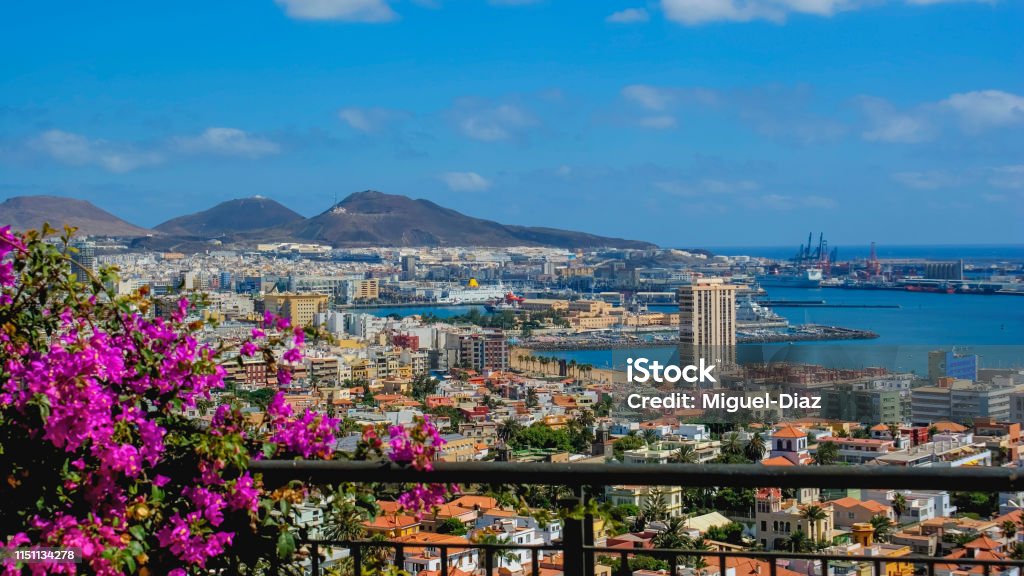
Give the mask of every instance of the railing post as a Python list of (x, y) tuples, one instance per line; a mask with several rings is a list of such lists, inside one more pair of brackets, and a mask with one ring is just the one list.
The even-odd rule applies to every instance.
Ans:
[[(594, 517), (589, 512), (585, 514), (583, 521), (583, 545), (592, 547), (595, 543), (594, 524)], [(583, 562), (584, 572), (587, 576), (593, 576), (595, 572), (596, 559), (595, 554), (589, 551), (583, 551), (584, 558)], [(581, 486), (581, 494), (582, 502), (586, 508), (589, 504)], [(592, 494), (589, 498), (593, 498)]]
[(320, 576), (320, 565), (319, 550), (318, 543), (314, 541), (311, 545), (311, 576)]
[(563, 546), (563, 570), (564, 576), (584, 576), (584, 556), (583, 521), (572, 517), (581, 501), (579, 498), (566, 498), (559, 502), (561, 508), (569, 510), (570, 514), (565, 517), (562, 542)]

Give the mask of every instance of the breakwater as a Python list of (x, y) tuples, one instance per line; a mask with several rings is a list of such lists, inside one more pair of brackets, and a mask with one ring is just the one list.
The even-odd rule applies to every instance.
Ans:
[[(670, 337), (643, 339), (624, 336), (618, 337), (566, 336), (557, 338), (532, 339), (519, 342), (519, 344), (532, 350), (562, 351), (579, 350), (593, 350), (635, 348), (653, 348), (679, 345), (679, 337)], [(878, 334), (870, 331), (832, 326), (802, 325), (785, 332), (737, 333), (737, 344), (773, 343), (819, 341), (864, 340), (879, 338)]]

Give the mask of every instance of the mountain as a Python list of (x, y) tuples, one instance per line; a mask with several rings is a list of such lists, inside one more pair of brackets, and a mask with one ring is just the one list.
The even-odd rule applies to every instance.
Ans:
[(0, 204), (0, 226), (9, 225), (16, 230), (39, 229), (45, 221), (58, 230), (66, 224), (78, 227), (77, 235), (88, 236), (111, 236), (134, 237), (152, 235), (152, 231), (131, 224), (98, 207), (87, 201), (64, 197), (38, 195), (13, 197)]
[(506, 246), (539, 245), (567, 248), (599, 247), (638, 248), (655, 247), (651, 243), (598, 236), (584, 233), (556, 229), (505, 225), (492, 221), (471, 217), (423, 199), (416, 199), (374, 191), (365, 191), (352, 194), (325, 212), (286, 228), (290, 236), (309, 242), (319, 242), (337, 246)]
[(259, 196), (225, 201), (207, 210), (171, 219), (155, 227), (157, 231), (170, 235), (212, 238), (230, 234), (250, 232), (289, 225), (304, 220), (303, 216), (273, 200)]

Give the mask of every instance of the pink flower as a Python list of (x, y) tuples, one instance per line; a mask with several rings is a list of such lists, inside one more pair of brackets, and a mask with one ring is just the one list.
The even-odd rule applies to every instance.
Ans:
[(242, 344), (240, 350), (240, 354), (247, 357), (251, 357), (255, 355), (259, 348), (251, 341), (247, 341)]
[(298, 348), (291, 348), (286, 350), (282, 357), (282, 360), (289, 363), (296, 364), (302, 362), (303, 356), (301, 352)]

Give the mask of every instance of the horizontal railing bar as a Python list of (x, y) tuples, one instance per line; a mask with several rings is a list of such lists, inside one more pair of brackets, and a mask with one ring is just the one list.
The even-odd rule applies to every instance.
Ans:
[(264, 482), (269, 485), (280, 485), (296, 479), (315, 483), (372, 482), (391, 483), (436, 482), (463, 484), (547, 484), (573, 487), (597, 485), (675, 485), (701, 487), (870, 488), (1007, 492), (1024, 490), (1024, 469), (987, 467), (953, 468), (909, 468), (890, 466), (814, 466), (770, 467), (753, 464), (667, 464), (655, 466), (648, 464), (600, 464), (477, 462), (437, 462), (432, 471), (422, 471), (386, 462), (361, 461), (262, 460), (250, 462), (250, 469), (263, 474)]
[[(725, 551), (649, 548), (651, 549), (635, 548), (627, 550), (631, 554), (673, 555), (691, 557), (717, 557), (722, 554), (727, 557), (755, 559), (820, 560), (858, 562), (872, 562), (878, 560), (887, 563), (923, 564), (928, 563), (957, 565), (1024, 566), (1024, 560), (1008, 560), (961, 558), (953, 559), (936, 556), (912, 555), (884, 557), (865, 555), (847, 555), (787, 552), (783, 551)], [(584, 550), (589, 553), (600, 554), (617, 554), (623, 552), (622, 548), (593, 547), (585, 546)]]
[[(873, 562), (877, 560), (887, 563), (968, 565), (987, 566), (1024, 566), (1024, 560), (1007, 560), (964, 558), (949, 559), (937, 556), (914, 555), (883, 557), (867, 555), (847, 555), (777, 551), (730, 551), (652, 548), (632, 548), (628, 549), (591, 546), (583, 546), (582, 550), (591, 554), (620, 555), (624, 553), (632, 555), (739, 558), (744, 559), (820, 560), (854, 562)], [(391, 548), (397, 545), (409, 548), (435, 548), (441, 550), (461, 549), (472, 550), (531, 550), (560, 552), (564, 550), (562, 546), (550, 545), (531, 545), (472, 543), (463, 544), (451, 543), (421, 543), (406, 541), (382, 541), (368, 540), (342, 541), (316, 539), (304, 541), (305, 544), (315, 544), (320, 547), (361, 548), (377, 547)]]
[(372, 540), (344, 541), (318, 540), (306, 540), (301, 542), (306, 544), (332, 547), (349, 548), (357, 546), (362, 547), (375, 547), (388, 548), (398, 545), (410, 548), (464, 549), (494, 550), (496, 551), (507, 550), (563, 551), (563, 547), (559, 545), (496, 544), (470, 542), (466, 544), (452, 543), (427, 543), (411, 541)]

